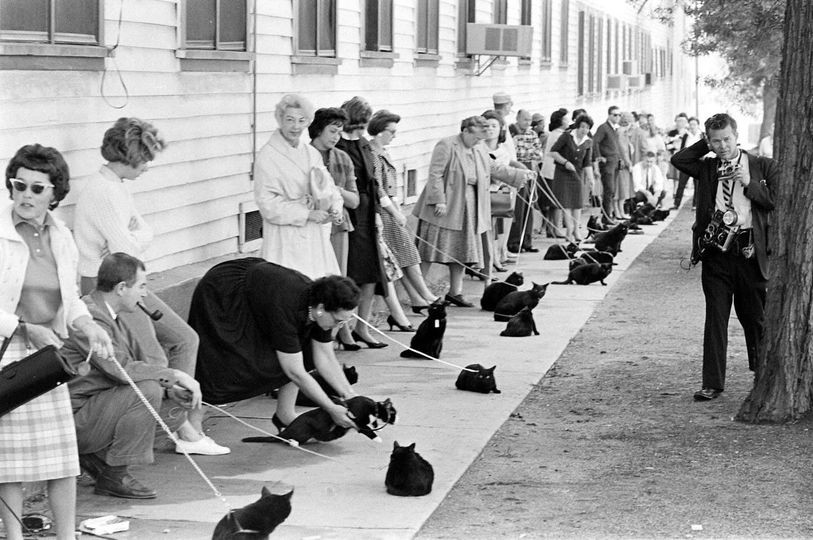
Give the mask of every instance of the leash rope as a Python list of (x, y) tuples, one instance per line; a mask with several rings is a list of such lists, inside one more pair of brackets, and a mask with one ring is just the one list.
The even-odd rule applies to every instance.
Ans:
[(415, 349), (391, 337), (360, 317), (355, 313), (353, 313), (353, 317), (388, 340), (400, 346), (405, 349), (416, 353), (430, 360), (468, 372), (476, 373), (478, 371), (439, 359)]
[(169, 437), (172, 442), (176, 444), (176, 449), (179, 447), (183, 454), (197, 472), (212, 491), (223, 503), (229, 513), (232, 512), (231, 506), (223, 495), (211, 481), (183, 447), (183, 446), (178, 447), (178, 440), (154, 408), (149, 402), (133, 380), (114, 356), (110, 357), (118, 368), (127, 382), (139, 398), (162, 429)]

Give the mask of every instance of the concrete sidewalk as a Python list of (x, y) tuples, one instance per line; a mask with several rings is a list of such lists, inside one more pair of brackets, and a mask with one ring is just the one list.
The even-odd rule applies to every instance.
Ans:
[[(643, 249), (670, 223), (674, 213), (665, 222), (642, 227), (644, 234), (627, 236), (606, 287), (596, 284), (588, 286), (551, 286), (533, 314), (541, 335), (522, 339), (499, 337), (506, 324), (494, 322), (491, 315), (476, 308), (467, 309), (450, 307), (442, 359), (460, 366), (475, 363), (497, 367), (495, 374), (501, 394), (482, 395), (455, 390), (454, 383), (460, 370), (436, 362), (399, 358), (401, 347), (393, 341), (385, 350), (338, 351), (339, 360), (356, 367), (359, 373), (358, 393), (378, 399), (390, 397), (398, 411), (398, 423), (379, 432), (383, 445), (353, 433), (329, 444), (313, 444), (306, 447), (335, 459), (330, 461), (280, 444), (244, 444), (240, 438), (258, 434), (231, 419), (214, 412), (205, 423), (208, 433), (217, 441), (232, 448), (230, 456), (194, 458), (234, 509), (258, 499), (261, 486), (281, 482), (295, 487), (292, 513), (273, 535), (280, 538), (412, 538), (501, 425), (556, 360), (618, 278)], [(216, 497), (183, 456), (168, 451), (156, 453), (156, 464), (136, 469), (137, 476), (160, 493), (154, 501), (133, 501), (93, 495), (91, 486), (78, 488), (78, 520), (112, 513), (130, 518), (131, 530), (114, 538), (150, 539), (154, 538), (195, 539), (210, 538), (214, 525), (227, 511), (224, 502)], [(416, 450), (434, 466), (435, 481), (432, 493), (421, 498), (402, 498), (385, 494), (384, 480), (394, 440), (403, 445), (416, 442)], [(544, 261), (541, 256), (552, 241), (535, 239), (541, 253), (521, 255), (517, 268), (524, 273), (526, 285), (565, 279), (568, 261)], [(276, 405), (270, 398), (260, 397), (228, 406), (227, 411), (275, 434), (270, 418)], [(466, 279), (464, 294), (477, 304), (482, 290), (482, 282)], [(412, 334), (386, 331), (388, 337), (408, 344)], [(410, 316), (416, 327), (421, 318)]]

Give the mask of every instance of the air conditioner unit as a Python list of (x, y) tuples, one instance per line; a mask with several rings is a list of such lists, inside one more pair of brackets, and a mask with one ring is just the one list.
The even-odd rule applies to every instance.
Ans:
[(512, 25), (467, 23), (466, 42), (466, 54), (481, 55), (531, 57), (533, 33), (533, 28), (529, 25)]
[(623, 90), (625, 87), (625, 76), (618, 74), (608, 74), (607, 79), (606, 90)]
[(626, 83), (627, 87), (633, 89), (642, 88), (644, 84), (643, 76), (639, 75), (632, 75), (630, 76), (626, 76)]
[(638, 62), (631, 60), (622, 61), (622, 73), (625, 75), (634, 75), (639, 73)]

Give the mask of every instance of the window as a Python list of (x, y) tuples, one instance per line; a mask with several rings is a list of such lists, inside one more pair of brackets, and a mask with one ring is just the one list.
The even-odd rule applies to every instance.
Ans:
[(458, 53), (464, 56), (466, 52), (467, 30), (466, 24), (475, 22), (476, 11), (475, 0), (459, 0), (458, 7)]
[[(521, 4), (520, 17), (520, 24), (528, 26), (532, 25), (532, 4), (531, 0), (522, 0)], [(526, 65), (531, 59), (531, 56), (524, 56), (519, 58), (521, 61), (525, 61)]]
[(93, 45), (99, 45), (101, 32), (100, 2), (96, 0), (3, 0), (0, 4), (0, 38), (4, 41), (12, 41), (32, 43)]
[(541, 61), (544, 63), (550, 63), (552, 59), (552, 0), (542, 0), (541, 11), (541, 39), (542, 43), (541, 56)]
[(507, 24), (507, 0), (494, 0), (493, 7), (493, 20), (494, 24)]
[(296, 51), (298, 55), (321, 57), (336, 57), (336, 9), (334, 0), (296, 0)]
[(562, 0), (561, 6), (562, 10), (561, 15), (561, 20), (560, 63), (563, 67), (568, 64), (569, 25), (569, 0)]
[(102, 0), (1, 0), (0, 5), (0, 69), (27, 70), (86, 70), (103, 71), (105, 67), (104, 59), (108, 52), (103, 45), (102, 32), (104, 21)]
[(604, 86), (604, 52), (602, 48), (604, 45), (604, 19), (600, 18), (596, 22), (598, 25), (598, 35), (596, 38), (596, 92), (600, 92)]
[(246, 51), (247, 15), (247, 9), (246, 0), (186, 0), (185, 19), (185, 35), (184, 44), (187, 49), (195, 49), (229, 51)]
[(587, 93), (593, 93), (594, 89), (595, 69), (595, 41), (594, 37), (595, 31), (595, 18), (593, 15), (589, 15), (588, 20), (588, 25), (587, 29), (588, 33), (588, 50), (587, 67), (588, 73), (587, 82), (588, 80), (587, 89)]
[(584, 76), (585, 50), (585, 13), (582, 11), (578, 11), (578, 46), (577, 69), (578, 75), (577, 94), (581, 96), (585, 93)]
[(392, 52), (393, 48), (393, 0), (365, 0), (364, 27), (364, 51)]
[(619, 41), (620, 41), (619, 34), (619, 21), (615, 19), (614, 28), (614, 42), (613, 46), (614, 64), (614, 73), (620, 73), (619, 66), (620, 62)]
[(437, 0), (417, 0), (417, 15), (416, 19), (417, 29), (417, 36), (416, 51), (420, 54), (427, 54), (438, 55), (438, 25), (439, 17), (438, 4)]

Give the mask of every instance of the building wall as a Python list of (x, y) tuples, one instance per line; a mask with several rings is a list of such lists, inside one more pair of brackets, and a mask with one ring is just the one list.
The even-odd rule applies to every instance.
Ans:
[[(103, 163), (98, 150), (104, 132), (119, 116), (136, 116), (153, 121), (170, 144), (141, 178), (131, 184), (137, 205), (156, 232), (156, 240), (145, 257), (152, 272), (238, 252), (240, 203), (250, 205), (253, 156), (275, 128), (274, 107), (283, 93), (296, 92), (307, 95), (316, 107), (337, 106), (354, 95), (364, 95), (376, 109), (385, 107), (403, 116), (391, 151), (401, 173), (414, 168), (420, 190), (436, 140), (456, 132), (462, 118), (491, 108), (491, 95), (500, 89), (511, 94), (516, 107), (546, 114), (560, 107), (585, 107), (597, 122), (604, 121), (608, 105), (653, 112), (663, 126), (680, 110), (694, 111), (694, 66), (679, 50), (684, 24), (680, 18), (672, 28), (662, 26), (623, 0), (571, 0), (569, 10), (569, 63), (559, 65), (562, 0), (552, 0), (552, 63), (541, 65), (541, 35), (536, 28), (530, 63), (513, 58), (498, 62), (478, 77), (458, 65), (458, 0), (439, 0), (439, 59), (436, 66), (416, 63), (416, 1), (394, 0), (393, 67), (363, 67), (360, 63), (362, 0), (337, 0), (337, 55), (341, 60), (334, 73), (294, 74), (293, 62), (295, 25), (293, 0), (256, 1), (249, 0), (249, 49), (255, 51), (255, 63), (248, 72), (182, 72), (177, 54), (181, 0), (140, 0), (136, 3), (125, 2), (119, 35), (119, 1), (107, 0), (104, 5), (104, 41), (109, 47), (119, 41), (115, 57), (106, 59), (106, 72), (70, 71), (0, 70), (0, 161), (5, 164), (19, 146), (36, 141), (63, 150), (72, 170), (72, 193), (58, 209), (70, 225), (75, 197), (82, 188), (85, 178)], [(674, 55), (673, 75), (653, 79), (653, 84), (642, 89), (577, 95), (578, 14), (581, 9), (600, 18), (609, 17), (650, 31), (653, 47), (671, 48)], [(477, 0), (476, 23), (491, 23), (493, 15), (493, 0)], [(520, 0), (508, 0), (508, 24), (520, 23)], [(541, 0), (531, 1), (533, 26), (541, 22)]]

